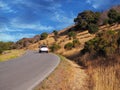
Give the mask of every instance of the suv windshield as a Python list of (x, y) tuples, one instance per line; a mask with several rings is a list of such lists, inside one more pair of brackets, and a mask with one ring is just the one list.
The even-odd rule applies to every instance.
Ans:
[(46, 46), (41, 46), (41, 48), (48, 47)]

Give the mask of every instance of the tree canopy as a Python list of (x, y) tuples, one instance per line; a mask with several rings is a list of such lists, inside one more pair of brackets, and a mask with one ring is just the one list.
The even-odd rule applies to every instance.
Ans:
[[(91, 25), (95, 24), (96, 26), (97, 27), (98, 19), (99, 21), (100, 13), (98, 12), (89, 11), (85, 11), (83, 12), (78, 14), (77, 18), (74, 19), (74, 22), (78, 25), (80, 29), (90, 29), (88, 28), (91, 23)], [(97, 28), (96, 28), (96, 29), (97, 29)]]
[(0, 41), (0, 55), (3, 51), (8, 50), (9, 50), (13, 48), (13, 44), (15, 43), (11, 42), (4, 42)]
[(48, 37), (48, 33), (44, 32), (41, 34), (41, 38), (39, 39), (43, 40), (47, 38)]
[(120, 45), (120, 39), (119, 32), (115, 33), (117, 32), (113, 31), (110, 30), (108, 31), (98, 33), (96, 37), (91, 40), (89, 40), (89, 41), (85, 43), (85, 47), (84, 48), (81, 52), (84, 54), (86, 52), (90, 53), (91, 55), (102, 56), (108, 56), (112, 55), (116, 53)]

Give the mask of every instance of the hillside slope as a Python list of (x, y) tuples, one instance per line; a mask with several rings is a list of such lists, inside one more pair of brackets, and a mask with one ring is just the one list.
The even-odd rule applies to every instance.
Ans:
[[(59, 36), (57, 40), (58, 41), (55, 41), (54, 36), (54, 34), (53, 33), (49, 34), (47, 38), (45, 40), (41, 40), (36, 43), (33, 44), (27, 47), (26, 49), (36, 50), (40, 49), (38, 47), (43, 44), (45, 44), (49, 46), (50, 46), (55, 43), (59, 44), (61, 47), (60, 49), (55, 52), (66, 56), (71, 56), (71, 55), (79, 53), (79, 52), (84, 46), (85, 42), (95, 37), (95, 34), (92, 34), (88, 33), (88, 31), (87, 30), (83, 31), (77, 31), (76, 33), (76, 37), (79, 41), (81, 43), (79, 47), (71, 49), (72, 50), (66, 50), (64, 49), (64, 45), (69, 42), (72, 42), (73, 39), (70, 40), (68, 35), (69, 31), (71, 28), (72, 27), (65, 29), (59, 32)], [(116, 24), (112, 26), (108, 25), (102, 26), (98, 29), (100, 29), (100, 31), (107, 30), (116, 30), (120, 29), (120, 24)], [(62, 32), (63, 35), (61, 35)], [(64, 33), (66, 34), (63, 34)]]

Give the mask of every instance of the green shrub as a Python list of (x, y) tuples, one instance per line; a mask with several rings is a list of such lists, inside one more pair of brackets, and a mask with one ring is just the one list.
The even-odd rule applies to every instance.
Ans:
[(117, 19), (117, 21), (120, 25), (120, 12)]
[(112, 25), (113, 24), (116, 22), (114, 19), (110, 18), (108, 21), (108, 23)]
[(73, 43), (69, 42), (70, 43), (65, 44), (64, 48), (67, 50), (71, 50), (73, 47)]
[(0, 42), (0, 55), (3, 51), (12, 49), (12, 47), (14, 43), (12, 42)]
[(96, 37), (91, 40), (90, 39), (87, 43), (86, 41), (84, 48), (81, 53), (83, 53), (83, 54), (87, 52), (91, 53), (90, 54), (90, 55), (105, 56), (109, 56), (114, 54), (115, 52), (116, 54), (117, 49), (119, 45), (118, 46), (119, 40), (119, 38), (117, 34), (119, 34), (114, 31), (109, 30), (109, 31), (102, 32), (97, 35)]
[(48, 33), (45, 32), (41, 34), (41, 38), (39, 39), (43, 40), (47, 38), (48, 37)]
[(113, 24), (118, 22), (119, 24), (120, 19), (119, 21), (120, 17), (120, 13), (119, 13), (115, 10), (114, 9), (110, 9), (108, 12), (108, 16), (109, 18), (108, 22), (109, 24)]
[(103, 26), (104, 25), (108, 24), (109, 19), (105, 19), (103, 22)]
[(80, 29), (84, 29), (84, 30), (88, 29), (88, 25), (91, 24), (96, 24), (97, 25), (99, 21), (100, 15), (100, 13), (99, 12), (95, 12), (88, 10), (89, 11), (85, 11), (78, 14), (77, 18), (74, 19), (74, 21), (77, 25), (79, 28)]
[(0, 53), (1, 55), (3, 51), (4, 51), (0, 46)]
[(58, 37), (58, 32), (59, 31), (55, 30), (53, 32), (54, 34), (54, 38), (56, 42)]
[(88, 29), (89, 33), (92, 33), (90, 34), (98, 32), (99, 29), (98, 26), (99, 25), (91, 24), (89, 26), (88, 24)]
[(79, 47), (80, 45), (80, 43), (78, 39), (74, 39), (73, 42), (73, 47)]
[(72, 38), (76, 38), (76, 33), (72, 31), (68, 33), (69, 38), (71, 39)]
[(56, 30), (53, 31), (53, 32), (56, 37), (58, 35), (58, 31)]
[(54, 52), (60, 49), (61, 47), (57, 44), (53, 44), (50, 48), (52, 52)]

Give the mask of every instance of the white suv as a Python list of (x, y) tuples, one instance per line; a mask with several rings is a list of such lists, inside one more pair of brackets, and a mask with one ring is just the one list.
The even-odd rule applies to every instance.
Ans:
[(42, 45), (41, 47), (40, 45), (39, 52), (40, 53), (44, 52), (48, 53), (49, 51), (48, 47), (46, 45)]

